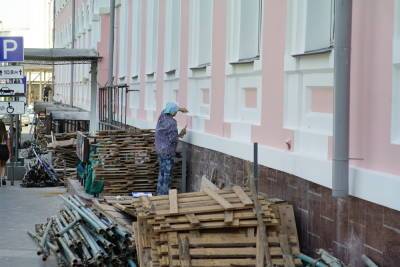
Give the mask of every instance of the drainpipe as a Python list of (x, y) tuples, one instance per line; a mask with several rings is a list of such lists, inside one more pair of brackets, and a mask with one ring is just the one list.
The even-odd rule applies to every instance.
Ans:
[[(74, 88), (74, 65), (72, 61), (71, 63), (71, 71), (70, 90), (70, 105), (72, 108), (73, 104), (73, 98), (74, 92), (73, 94)], [(72, 0), (72, 36), (72, 41), (71, 48), (74, 49), (75, 45), (74, 46), (75, 32), (75, 0)]]
[[(55, 47), (55, 22), (56, 16), (55, 18), (56, 10), (56, 0), (53, 0), (53, 17), (52, 40), (52, 44), (53, 50)], [(55, 65), (53, 60), (52, 63), (52, 94), (51, 99), (47, 100), (50, 102), (54, 101), (53, 100), (53, 98), (55, 91)]]
[(333, 153), (333, 170), (332, 193), (334, 197), (344, 197), (348, 196), (349, 186), (349, 123), (350, 101), (350, 73), (351, 39), (352, 15), (352, 0), (335, 0), (335, 23), (334, 34), (335, 38), (334, 51), (334, 106), (333, 129)]
[(110, 86), (108, 92), (108, 122), (112, 124), (112, 115), (113, 117), (112, 104), (113, 99), (112, 95), (113, 89), (112, 91), (113, 81), (113, 72), (114, 50), (114, 36), (115, 14), (115, 0), (110, 0), (110, 25), (109, 50), (109, 57), (108, 78), (108, 85)]

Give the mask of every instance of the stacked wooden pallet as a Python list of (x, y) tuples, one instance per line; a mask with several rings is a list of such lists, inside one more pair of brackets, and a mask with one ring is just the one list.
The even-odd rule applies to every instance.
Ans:
[[(176, 190), (171, 190), (168, 196), (142, 197), (137, 200), (127, 198), (107, 200), (117, 208), (137, 217), (137, 221), (133, 225), (137, 251), (141, 266), (197, 266), (201, 267), (214, 266), (281, 266), (288, 267), (301, 266), (301, 262), (293, 256), (299, 253), (299, 244), (292, 206), (285, 203), (276, 204), (269, 201), (263, 196), (253, 199), (249, 191), (244, 191), (241, 187), (235, 186), (231, 189), (214, 191), (206, 187), (203, 192), (177, 194)], [(255, 200), (260, 204), (262, 225), (257, 219)], [(266, 230), (265, 241), (263, 241), (261, 227)], [(261, 260), (262, 256), (265, 260), (263, 265)]]
[[(79, 160), (76, 154), (76, 139), (73, 138), (69, 139), (60, 136), (60, 140), (57, 139), (47, 145), (47, 148), (52, 151), (53, 164), (54, 168), (59, 169), (65, 169), (76, 168), (79, 162)], [(76, 138), (76, 133), (75, 136)]]
[[(95, 138), (95, 142), (96, 152), (90, 156), (90, 160), (95, 164), (93, 169), (97, 180), (104, 180), (104, 194), (109, 195), (119, 195), (128, 194), (131, 192), (156, 192), (158, 172), (159, 169), (157, 157), (154, 144), (154, 131), (150, 130), (134, 130), (132, 131), (102, 131), (97, 134)], [(182, 174), (181, 171), (181, 161), (178, 157), (174, 168), (172, 186), (174, 188), (179, 188)]]

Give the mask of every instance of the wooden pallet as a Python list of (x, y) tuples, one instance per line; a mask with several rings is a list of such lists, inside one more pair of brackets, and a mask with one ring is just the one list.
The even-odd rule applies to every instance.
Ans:
[[(132, 227), (135, 235), (137, 252), (139, 256), (140, 266), (194, 266), (210, 267), (214, 266), (258, 266), (258, 249), (260, 245), (260, 228), (251, 195), (249, 191), (236, 186), (231, 189), (213, 191), (206, 187), (203, 192), (184, 193), (178, 194), (176, 190), (171, 190), (168, 196), (143, 197), (135, 199), (129, 197), (123, 198), (117, 198), (107, 197), (106, 202), (118, 209), (132, 215), (137, 216), (137, 220)], [(267, 249), (265, 262), (275, 266), (290, 267), (301, 266), (301, 261), (293, 256), (299, 253), (299, 244), (292, 206), (285, 203), (272, 203), (263, 196), (257, 196), (261, 209), (261, 215), (266, 234), (266, 239), (263, 247)]]
[[(157, 155), (154, 144), (155, 140), (154, 131), (150, 130), (142, 130), (137, 129), (125, 131), (99, 131), (94, 138), (95, 140), (96, 153), (91, 155), (91, 160), (97, 164), (93, 167), (96, 179), (104, 181), (104, 189), (103, 193), (106, 195), (125, 195), (134, 192), (155, 192), (157, 187), (158, 171), (159, 171)], [(180, 184), (182, 175), (182, 162), (180, 157), (178, 157), (173, 168), (173, 175), (172, 188), (180, 188)]]

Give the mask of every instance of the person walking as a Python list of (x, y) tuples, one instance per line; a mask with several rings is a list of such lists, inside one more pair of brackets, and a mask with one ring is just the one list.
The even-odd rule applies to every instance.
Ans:
[(155, 142), (156, 152), (158, 156), (159, 164), (159, 171), (157, 187), (157, 195), (164, 195), (168, 194), (172, 178), (172, 171), (176, 149), (178, 143), (178, 139), (183, 137), (186, 133), (186, 125), (178, 135), (177, 123), (174, 118), (178, 112), (187, 113), (188, 111), (185, 107), (180, 107), (175, 103), (169, 102), (161, 113), (158, 120), (155, 133)]
[(10, 156), (8, 145), (8, 134), (4, 123), (1, 119), (0, 122), (0, 181), (1, 179), (0, 185), (6, 185), (6, 176), (5, 178), (6, 163), (8, 160)]

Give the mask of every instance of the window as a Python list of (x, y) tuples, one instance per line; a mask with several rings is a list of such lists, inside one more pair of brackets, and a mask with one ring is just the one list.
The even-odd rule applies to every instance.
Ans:
[(127, 68), (127, 47), (128, 25), (128, 16), (129, 12), (128, 7), (128, 1), (126, 0), (122, 0), (121, 3), (120, 10), (119, 15), (120, 13), (119, 39), (120, 37), (119, 46), (119, 77), (122, 78), (126, 76)]
[(166, 72), (172, 71), (177, 69), (179, 64), (179, 60), (180, 28), (180, 0), (167, 0), (166, 5), (166, 13), (165, 34), (166, 38), (165, 39), (165, 51), (164, 55), (165, 69)]
[(289, 25), (291, 28), (291, 35), (288, 41), (290, 42), (291, 54), (296, 55), (305, 54), (322, 50), (327, 50), (331, 48), (333, 44), (334, 38), (334, 0), (291, 0), (289, 3), (289, 11), (288, 15)]
[(333, 43), (333, 28), (334, 6), (334, 0), (307, 0), (307, 12), (306, 27), (305, 50), (306, 52), (331, 47)]
[(146, 21), (146, 32), (147, 30), (146, 37), (146, 74), (151, 74), (155, 73), (156, 67), (157, 45), (157, 32), (158, 10), (158, 0), (148, 0), (147, 5), (146, 14), (147, 12)]
[(133, 15), (132, 22), (132, 57), (131, 61), (132, 65), (131, 71), (133, 77), (137, 77), (139, 75), (140, 63), (140, 40), (141, 18), (141, 9), (140, 0), (134, 0), (132, 6), (132, 17)]
[(255, 58), (259, 56), (260, 52), (261, 35), (262, 7), (261, 9), (262, 1), (260, 0), (230, 0), (229, 13), (230, 11), (229, 20), (230, 29), (229, 34), (230, 34), (229, 43), (229, 49), (230, 53), (229, 60), (233, 62), (237, 62)]
[(190, 19), (191, 17), (190, 26), (190, 63), (191, 67), (196, 67), (203, 66), (207, 64), (211, 63), (212, 39), (212, 27), (213, 21), (212, 19), (213, 15), (212, 10), (213, 0), (191, 0), (190, 13)]

